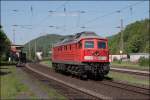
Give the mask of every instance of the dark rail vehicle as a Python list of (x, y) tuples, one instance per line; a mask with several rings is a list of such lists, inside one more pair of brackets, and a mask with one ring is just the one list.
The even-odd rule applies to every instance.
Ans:
[(18, 67), (23, 66), (25, 66), (27, 60), (26, 59), (26, 53), (22, 52), (19, 52), (19, 54), (18, 61), (16, 66)]
[(55, 70), (61, 72), (59, 71), (64, 72), (80, 76), (82, 78), (90, 78), (88, 77), (97, 78), (102, 78), (106, 75), (107, 75), (110, 69), (109, 57), (108, 40), (108, 39), (100, 37), (95, 33), (93, 32), (82, 32), (74, 35), (70, 36), (61, 42), (54, 45), (54, 46), (52, 49), (52, 65)]

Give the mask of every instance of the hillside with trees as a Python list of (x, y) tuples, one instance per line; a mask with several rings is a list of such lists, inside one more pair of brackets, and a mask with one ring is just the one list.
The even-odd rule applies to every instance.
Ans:
[[(149, 46), (150, 33), (149, 30), (149, 19), (144, 19), (146, 20), (137, 21), (128, 25), (127, 25), (123, 31), (124, 49), (124, 53), (143, 53), (148, 52), (150, 51)], [(49, 57), (49, 52), (51, 49), (52, 45), (60, 41), (69, 36), (70, 35), (66, 36), (54, 34), (47, 34), (49, 35), (42, 36), (38, 38), (34, 39), (31, 41), (30, 42), (30, 48), (31, 58), (34, 58), (35, 54), (35, 40), (36, 42), (36, 51), (43, 51), (43, 56), (45, 57)], [(108, 36), (109, 42), (109, 46), (111, 55), (112, 54), (119, 54), (120, 48), (120, 33), (117, 34), (109, 37)], [(29, 43), (26, 43), (24, 46), (24, 51), (27, 53), (29, 53)]]
[(23, 51), (27, 53), (27, 56), (30, 56), (28, 55), (29, 53), (29, 49), (30, 51), (32, 60), (35, 56), (35, 48), (36, 50), (37, 51), (42, 51), (43, 52), (43, 56), (46, 57), (50, 56), (49, 55), (49, 51), (50, 51), (52, 46), (56, 43), (64, 39), (65, 37), (65, 36), (54, 34), (47, 34), (49, 35), (42, 36), (32, 40), (24, 45), (24, 47)]
[[(121, 32), (123, 32), (124, 48), (124, 53), (148, 53), (150, 51), (149, 47), (150, 33), (149, 29), (150, 29), (149, 23), (150, 21), (149, 19), (144, 19), (146, 20), (137, 21), (126, 26), (124, 30)], [(113, 36), (109, 37), (109, 43), (110, 53), (113, 54), (119, 54), (120, 46), (120, 39), (121, 33), (119, 33)]]

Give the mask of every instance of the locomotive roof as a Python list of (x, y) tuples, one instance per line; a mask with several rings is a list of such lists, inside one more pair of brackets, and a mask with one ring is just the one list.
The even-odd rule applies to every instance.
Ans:
[(66, 38), (62, 41), (55, 44), (54, 46), (66, 45), (67, 44), (75, 43), (79, 41), (84, 38), (103, 38), (99, 36), (94, 32), (85, 31), (83, 32), (74, 34), (76, 35), (71, 35)]

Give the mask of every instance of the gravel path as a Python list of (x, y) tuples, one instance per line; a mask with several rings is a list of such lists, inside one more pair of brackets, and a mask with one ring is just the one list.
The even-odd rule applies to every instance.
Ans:
[[(33, 78), (26, 73), (20, 68), (17, 68), (17, 74), (21, 77), (19, 77), (22, 83), (24, 83), (28, 88), (29, 86), (29, 89), (33, 92), (36, 97), (36, 98), (41, 99), (48, 99), (49, 97), (47, 91), (46, 92), (43, 88), (42, 90), (40, 83), (37, 81), (39, 80), (37, 80), (34, 78)], [(28, 93), (22, 93), (18, 95), (16, 99), (29, 99), (29, 97)]]

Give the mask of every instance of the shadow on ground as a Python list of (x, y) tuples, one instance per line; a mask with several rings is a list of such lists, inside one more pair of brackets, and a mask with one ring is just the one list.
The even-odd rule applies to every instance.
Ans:
[(104, 81), (105, 80), (113, 81), (113, 78), (109, 77), (105, 76), (107, 77), (104, 77)]
[(0, 71), (0, 76), (6, 75), (12, 73), (11, 71), (7, 71), (7, 72)]

